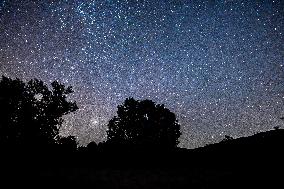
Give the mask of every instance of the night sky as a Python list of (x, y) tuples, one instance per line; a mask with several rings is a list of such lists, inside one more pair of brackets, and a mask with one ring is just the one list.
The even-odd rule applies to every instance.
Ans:
[(38, 78), (50, 84), (54, 80), (73, 86), (74, 92), (69, 99), (76, 100), (80, 109), (66, 117), (64, 125), (61, 129), (62, 135), (76, 135), (81, 144), (86, 144), (92, 140), (99, 142), (105, 139), (107, 122), (116, 114), (117, 105), (122, 104), (127, 97), (133, 97), (137, 99), (149, 99), (164, 105), (176, 114), (182, 128), (181, 147), (194, 148), (222, 140), (226, 134), (235, 137), (251, 135), (258, 132), (270, 130), (284, 124), (280, 117), (284, 116), (283, 102), (284, 98), (284, 42), (283, 38), (284, 22), (284, 1), (276, 0), (259, 1), (231, 0), (211, 0), (205, 1), (165, 0), (36, 0), (0, 0), (0, 74), (13, 78), (17, 77), (26, 81), (33, 78)]

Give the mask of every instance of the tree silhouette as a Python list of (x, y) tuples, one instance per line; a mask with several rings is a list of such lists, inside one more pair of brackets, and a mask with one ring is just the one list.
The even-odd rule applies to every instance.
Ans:
[(26, 83), (17, 79), (11, 79), (3, 76), (0, 82), (0, 113), (1, 117), (0, 122), (0, 144), (8, 146), (14, 145), (19, 146), (25, 145), (29, 147), (40, 145), (56, 144), (55, 138), (59, 133), (59, 128), (63, 121), (62, 116), (78, 109), (76, 103), (67, 101), (67, 95), (73, 92), (71, 87), (64, 88), (66, 87), (56, 81), (52, 83), (52, 91), (40, 80), (34, 79)]
[(152, 100), (146, 100), (138, 101), (132, 98), (127, 98), (123, 105), (118, 106), (117, 116), (116, 116), (109, 121), (107, 135), (107, 144), (130, 146), (135, 147), (147, 148), (171, 149), (177, 147), (179, 142), (178, 140), (181, 134), (180, 131), (180, 126), (177, 121), (174, 113), (170, 112), (170, 110), (164, 107), (164, 105), (155, 104)]
[(73, 152), (77, 150), (77, 146), (78, 144), (75, 137), (73, 136), (68, 136), (66, 137), (59, 137), (57, 140), (58, 145), (59, 143), (59, 149), (64, 152)]

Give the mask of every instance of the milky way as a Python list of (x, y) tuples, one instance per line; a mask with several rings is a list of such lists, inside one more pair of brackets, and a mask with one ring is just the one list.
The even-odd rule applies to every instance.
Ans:
[(256, 1), (222, 0), (197, 1), (175, 0), (69, 0), (43, 1), (17, 0), (0, 0), (0, 74), (13, 78), (17, 77), (24, 80), (38, 78), (48, 83), (57, 80), (65, 84), (73, 86), (74, 92), (69, 99), (76, 100), (80, 109), (75, 113), (66, 116), (64, 125), (61, 129), (62, 135), (76, 135), (81, 144), (86, 144), (92, 140), (98, 142), (105, 139), (106, 124), (116, 113), (116, 107), (128, 97), (139, 99), (150, 99), (158, 103), (162, 103), (177, 115), (183, 134), (180, 139), (182, 147), (193, 148), (222, 140), (226, 134), (235, 137), (251, 135), (258, 132), (269, 130), (284, 124), (280, 119), (284, 114), (283, 102), (284, 98), (284, 51), (283, 30), (284, 2), (279, 0)]

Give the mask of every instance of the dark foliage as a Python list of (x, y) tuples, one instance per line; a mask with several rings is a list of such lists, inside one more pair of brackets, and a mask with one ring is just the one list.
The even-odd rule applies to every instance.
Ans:
[(156, 104), (150, 100), (146, 100), (138, 101), (131, 98), (125, 100), (123, 105), (118, 106), (117, 117), (115, 117), (109, 121), (107, 135), (107, 144), (113, 145), (120, 145), (124, 146), (149, 149), (150, 148), (165, 149), (169, 149), (176, 148), (179, 142), (178, 140), (181, 134), (180, 131), (180, 126), (178, 122), (174, 113), (173, 113), (162, 105)]
[(68, 136), (66, 137), (59, 137), (57, 140), (57, 149), (61, 150), (61, 152), (67, 152), (67, 153), (71, 152), (75, 152), (77, 150), (77, 146), (78, 144), (75, 137), (73, 136)]
[[(17, 79), (11, 79), (3, 76), (0, 85), (0, 113), (1, 117), (0, 122), (0, 143), (3, 147), (14, 148), (19, 147), (23, 148), (43, 147), (49, 145), (49, 146), (58, 142), (54, 139), (59, 135), (59, 128), (63, 121), (62, 116), (76, 110), (77, 106), (75, 102), (69, 102), (66, 95), (72, 93), (72, 87), (66, 87), (56, 81), (52, 83), (52, 91), (40, 80), (34, 79), (26, 83)], [(65, 142), (62, 138), (59, 143), (69, 143), (73, 140), (71, 138), (67, 138)]]

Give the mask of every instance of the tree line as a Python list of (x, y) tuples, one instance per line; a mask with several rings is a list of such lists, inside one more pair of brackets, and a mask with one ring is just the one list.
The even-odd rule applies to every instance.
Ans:
[(117, 106), (117, 115), (110, 120), (107, 125), (107, 141), (97, 144), (94, 142), (89, 143), (86, 147), (79, 147), (75, 137), (73, 136), (61, 137), (59, 131), (64, 120), (61, 116), (74, 112), (79, 108), (75, 101), (71, 101), (67, 99), (68, 95), (73, 92), (72, 87), (64, 85), (56, 81), (52, 82), (50, 88), (42, 81), (37, 79), (33, 79), (27, 82), (2, 76), (0, 83), (0, 147), (3, 149), (11, 149), (15, 150), (20, 149), (39, 150), (84, 151), (95, 151), (99, 147), (107, 149), (137, 149), (146, 150), (153, 149), (166, 150), (178, 148), (180, 133), (180, 125), (177, 120), (175, 114), (168, 109), (162, 104), (157, 104), (150, 100), (136, 100), (132, 98), (127, 98), (122, 105)]

